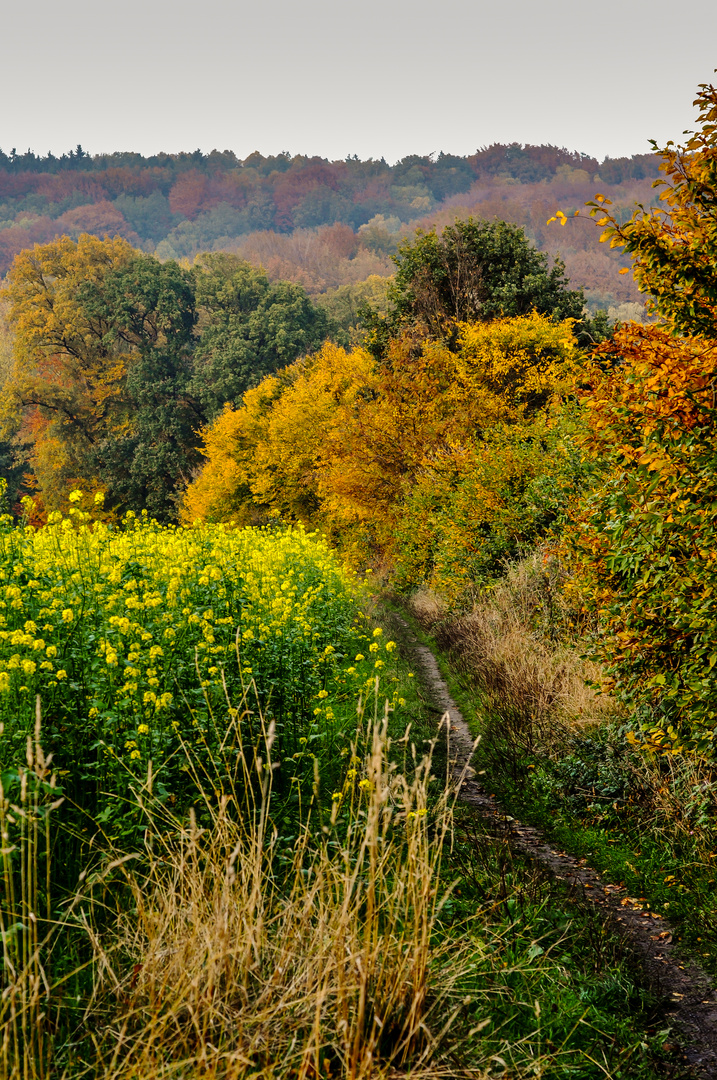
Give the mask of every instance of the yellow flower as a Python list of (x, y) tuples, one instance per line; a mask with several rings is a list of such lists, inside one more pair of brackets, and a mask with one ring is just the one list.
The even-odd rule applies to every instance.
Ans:
[(74, 618), (74, 613), (72, 608), (67, 608), (62, 611), (62, 617), (63, 621), (68, 622), (72, 622)]
[(149, 730), (148, 725), (144, 724), (140, 724), (137, 729), (138, 735), (142, 736), (148, 734)]
[(97, 506), (101, 506), (104, 502), (105, 496), (103, 492), (98, 491), (94, 496), (94, 502)]
[(374, 629), (373, 634), (374, 637), (379, 637), (382, 635), (383, 631), (380, 627)]
[(319, 699), (324, 699), (328, 697), (328, 692), (324, 689), (323, 689), (319, 691), (318, 696)]
[(56, 672), (56, 677), (59, 681), (60, 680), (67, 678), (67, 672), (63, 669), (61, 669)]
[(76, 489), (70, 493), (68, 498), (71, 503), (77, 503), (82, 499), (83, 495), (82, 490)]

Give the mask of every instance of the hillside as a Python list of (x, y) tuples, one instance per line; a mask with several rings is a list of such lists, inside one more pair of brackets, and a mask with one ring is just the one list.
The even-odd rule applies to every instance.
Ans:
[(338, 161), (285, 154), (267, 158), (255, 152), (243, 161), (230, 152), (142, 155), (130, 153), (91, 156), (80, 147), (61, 157), (0, 152), (0, 274), (5, 274), (17, 252), (64, 234), (75, 239), (81, 234), (121, 236), (134, 246), (163, 259), (192, 259), (202, 251), (230, 251), (264, 266), (270, 278), (298, 282), (312, 295), (394, 272), (390, 257), (401, 238), (414, 230), (472, 215), (505, 220), (521, 225), (537, 247), (564, 258), (573, 286), (583, 287), (591, 310), (641, 301), (633, 281), (617, 275), (625, 260), (599, 247), (597, 231), (584, 223), (566, 230), (545, 226), (556, 208), (578, 207), (599, 190), (610, 197), (619, 212), (653, 200), (652, 181), (658, 174), (659, 157), (649, 155), (599, 161), (555, 146), (494, 145), (463, 158), (451, 155), (409, 156), (395, 164), (353, 157)]

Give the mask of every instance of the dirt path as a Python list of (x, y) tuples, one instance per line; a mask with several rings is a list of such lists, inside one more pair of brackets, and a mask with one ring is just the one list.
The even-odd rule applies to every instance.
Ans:
[(712, 980), (700, 966), (685, 959), (674, 944), (672, 926), (661, 916), (643, 909), (638, 901), (629, 897), (623, 888), (608, 884), (585, 861), (553, 849), (539, 830), (525, 825), (507, 815), (494, 797), (488, 795), (474, 777), (469, 761), (473, 750), (473, 740), (466, 721), (450, 695), (433, 653), (420, 643), (407, 623), (396, 613), (389, 611), (387, 620), (395, 624), (406, 649), (415, 660), (425, 686), (437, 707), (449, 716), (449, 758), (455, 780), (460, 784), (460, 799), (472, 807), (499, 832), (504, 833), (515, 851), (531, 859), (603, 911), (635, 956), (644, 972), (646, 982), (669, 1002), (667, 1016), (679, 1034), (685, 1060), (700, 1078), (717, 1080), (717, 999)]

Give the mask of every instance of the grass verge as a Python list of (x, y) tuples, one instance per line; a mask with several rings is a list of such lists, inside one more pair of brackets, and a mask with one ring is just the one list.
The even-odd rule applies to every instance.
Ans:
[[(636, 745), (631, 722), (592, 690), (571, 713), (555, 687), (555, 670), (568, 668), (575, 702), (575, 674), (580, 675), (578, 649), (572, 645), (573, 658), (566, 663), (567, 617), (555, 612), (554, 593), (550, 620), (543, 618), (547, 604), (532, 581), (539, 600), (525, 601), (525, 570), (512, 576), (512, 589), (519, 594), (512, 613), (521, 630), (512, 643), (513, 652), (526, 646), (534, 656), (552, 652), (552, 660), (544, 667), (545, 685), (517, 689), (508, 713), (497, 690), (508, 682), (503, 674), (496, 678), (491, 667), (512, 666), (515, 672), (525, 667), (525, 657), (511, 655), (505, 634), (487, 663), (482, 658), (486, 637), (496, 639), (495, 633), (484, 635), (478, 661), (464, 645), (466, 619), (454, 621), (437, 611), (426, 617), (426, 604), (418, 604), (418, 615), (403, 612), (417, 637), (434, 651), (449, 688), (475, 734), (482, 736), (474, 762), (486, 789), (497, 796), (508, 813), (542, 829), (552, 845), (582, 858), (643, 907), (667, 916), (677, 929), (677, 941), (715, 975), (717, 971), (717, 778), (709, 765), (692, 757), (660, 756)], [(487, 599), (470, 629), (500, 622), (505, 601), (505, 595)], [(536, 726), (535, 700), (550, 705)], [(594, 682), (594, 669), (583, 672), (583, 681)]]

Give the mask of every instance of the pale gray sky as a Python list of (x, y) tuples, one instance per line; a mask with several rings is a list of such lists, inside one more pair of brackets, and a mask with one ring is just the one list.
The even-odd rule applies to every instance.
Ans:
[(440, 151), (465, 154), (492, 142), (551, 143), (603, 157), (648, 151), (648, 139), (678, 139), (695, 118), (691, 103), (698, 83), (714, 81), (717, 64), (717, 0), (599, 0), (440, 0), (364, 0), (360, 3), (222, 0), (36, 0), (7, 2), (3, 6), (3, 83), (0, 148), (60, 153), (80, 142), (90, 153), (133, 150), (148, 154), (159, 151), (231, 149), (243, 158), (256, 149), (265, 154), (286, 151), (343, 159), (348, 153), (394, 161), (407, 154)]

